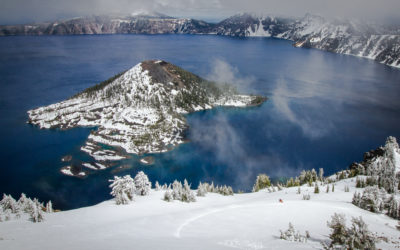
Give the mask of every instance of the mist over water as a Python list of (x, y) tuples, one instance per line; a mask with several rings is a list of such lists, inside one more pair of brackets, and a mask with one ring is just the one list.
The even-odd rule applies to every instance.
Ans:
[(44, 130), (26, 124), (26, 111), (32, 108), (61, 101), (84, 89), (131, 67), (143, 60), (162, 59), (173, 63), (208, 79), (231, 84), (244, 93), (260, 94), (269, 97), (268, 101), (259, 107), (245, 108), (218, 108), (186, 115), (190, 128), (187, 135), (190, 142), (179, 146), (170, 152), (155, 155), (155, 164), (151, 166), (140, 165), (137, 155), (116, 165), (129, 164), (132, 168), (119, 173), (135, 175), (140, 169), (146, 172), (154, 183), (157, 179), (160, 183), (187, 178), (194, 188), (201, 181), (232, 185), (235, 190), (250, 190), (257, 174), (266, 173), (273, 177), (285, 177), (297, 175), (300, 170), (323, 167), (328, 174), (346, 168), (351, 162), (361, 160), (364, 152), (382, 145), (388, 135), (400, 137), (400, 102), (398, 98), (400, 87), (400, 70), (379, 64), (369, 60), (315, 50), (294, 48), (290, 42), (276, 39), (244, 39), (210, 36), (172, 35), (106, 35), (102, 36), (0, 37), (0, 156), (3, 161), (0, 167), (0, 192), (9, 193), (18, 197), (21, 191), (44, 200), (52, 199), (58, 208), (67, 209), (94, 204), (109, 198), (108, 180), (113, 176), (112, 169), (96, 172), (84, 179), (63, 176), (58, 170), (66, 164), (59, 161), (64, 155), (71, 154), (78, 160), (90, 160), (80, 149), (92, 128), (79, 128), (66, 131)]

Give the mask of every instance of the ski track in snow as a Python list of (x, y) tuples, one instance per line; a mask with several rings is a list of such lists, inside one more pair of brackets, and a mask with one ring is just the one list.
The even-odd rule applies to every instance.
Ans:
[(184, 228), (185, 227), (197, 220), (210, 215), (213, 214), (225, 211), (231, 209), (241, 208), (247, 206), (234, 205), (230, 205), (223, 208), (218, 209), (214, 209), (208, 212), (200, 214), (196, 216), (192, 217), (188, 219), (183, 223), (179, 226), (174, 235), (177, 238), (181, 238), (181, 233)]

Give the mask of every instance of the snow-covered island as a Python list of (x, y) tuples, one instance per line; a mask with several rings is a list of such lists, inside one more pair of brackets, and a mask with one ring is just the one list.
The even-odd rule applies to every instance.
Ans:
[[(218, 84), (204, 79), (168, 62), (157, 60), (141, 62), (132, 68), (101, 83), (89, 88), (67, 100), (58, 103), (28, 111), (29, 118), (28, 123), (39, 126), (44, 129), (68, 129), (78, 127), (94, 127), (98, 128), (92, 131), (81, 150), (87, 153), (95, 159), (97, 163), (87, 163), (82, 166), (99, 169), (109, 166), (108, 162), (122, 159), (128, 156), (124, 152), (135, 154), (155, 153), (164, 152), (185, 141), (184, 132), (188, 128), (184, 114), (220, 106), (244, 107), (258, 105), (264, 102), (267, 98), (260, 96), (238, 94), (235, 89), (227, 85)], [(103, 149), (102, 144), (113, 146), (115, 150)]]

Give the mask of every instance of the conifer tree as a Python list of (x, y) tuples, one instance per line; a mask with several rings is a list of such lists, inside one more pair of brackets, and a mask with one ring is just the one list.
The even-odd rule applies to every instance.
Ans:
[(44, 220), (44, 217), (42, 208), (38, 202), (35, 202), (36, 198), (34, 200), (30, 202), (30, 207), (31, 205), (30, 212), (30, 218), (32, 222), (40, 222)]
[(53, 213), (54, 212), (51, 200), (46, 204), (46, 212), (49, 213)]
[(17, 213), (19, 209), (19, 207), (15, 199), (10, 195), (3, 194), (3, 198), (0, 202), (0, 205), (3, 209), (4, 210), (10, 209), (11, 213)]
[(319, 181), (321, 181), (321, 183), (324, 179), (324, 172), (323, 168), (319, 168)]
[(157, 180), (155, 183), (155, 191), (158, 191), (162, 189), (162, 188)]
[(375, 242), (376, 240), (374, 236), (370, 233), (366, 224), (362, 219), (361, 217), (357, 218), (352, 218), (352, 224), (351, 228), (347, 231), (348, 236), (346, 240), (346, 245), (348, 249), (369, 249), (371, 250), (376, 249), (375, 246)]
[(32, 201), (29, 198), (28, 199), (24, 193), (22, 193), (17, 203), (21, 210), (25, 212), (29, 212), (29, 201)]
[(134, 183), (136, 190), (136, 194), (143, 196), (148, 195), (150, 191), (151, 187), (151, 183), (148, 178), (146, 174), (142, 171), (138, 172), (134, 179)]
[(186, 202), (195, 202), (196, 200), (195, 196), (191, 189), (190, 190), (190, 185), (188, 183), (186, 179), (185, 178), (183, 188), (181, 196), (181, 201)]
[(311, 171), (312, 181), (314, 182), (318, 180), (316, 179), (318, 179), (316, 170), (313, 168)]
[(174, 200), (181, 200), (182, 190), (182, 183), (176, 180), (175, 180), (172, 185), (172, 193), (171, 193)]
[(197, 190), (197, 196), (201, 196), (204, 197), (206, 195), (207, 191), (206, 186), (200, 182)]
[(171, 202), (173, 199), (173, 195), (172, 197), (171, 190), (169, 189), (167, 189), (164, 194), (164, 201)]
[(314, 192), (315, 193), (319, 193), (319, 187), (317, 183), (315, 183)]
[(399, 202), (394, 198), (396, 197), (392, 197), (392, 198), (389, 204), (388, 205), (388, 216), (393, 217), (391, 218), (399, 219), (400, 217), (399, 211), (400, 213), (399, 206)]
[(122, 204), (128, 204), (129, 202), (134, 200), (134, 196), (136, 189), (134, 182), (130, 175), (127, 175), (123, 177), (114, 176), (114, 180), (109, 180), (111, 183), (109, 187), (113, 189), (112, 190), (110, 194), (115, 197), (115, 200), (117, 205)]
[(272, 185), (271, 184), (269, 177), (265, 174), (259, 174), (256, 179), (256, 181), (253, 187), (253, 192), (258, 192), (260, 190), (268, 187)]
[(355, 206), (360, 206), (361, 197), (360, 193), (356, 192), (355, 192), (352, 199), (352, 204), (357, 205)]
[(343, 214), (339, 214), (335, 213), (331, 218), (331, 221), (326, 223), (331, 230), (332, 231), (329, 237), (331, 240), (330, 247), (334, 248), (336, 244), (337, 245), (342, 246), (346, 243), (346, 239), (348, 236), (346, 226), (345, 215)]

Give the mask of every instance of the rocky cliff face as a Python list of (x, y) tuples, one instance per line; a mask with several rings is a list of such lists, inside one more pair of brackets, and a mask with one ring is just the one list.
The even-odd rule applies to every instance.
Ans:
[(87, 89), (67, 100), (58, 103), (28, 111), (29, 123), (44, 128), (50, 128), (67, 129), (77, 127), (96, 127), (89, 136), (87, 142), (81, 149), (90, 155), (102, 165), (90, 165), (94, 168), (102, 168), (107, 161), (123, 159), (124, 155), (117, 150), (103, 149), (100, 144), (121, 148), (126, 152), (137, 154), (164, 152), (176, 145), (184, 142), (184, 132), (187, 126), (184, 114), (217, 106), (229, 106), (242, 107), (261, 104), (266, 99), (258, 96), (239, 95), (232, 87), (219, 85), (201, 78), (172, 64), (162, 61), (145, 61), (124, 72), (113, 77), (106, 81)]
[(211, 24), (203, 21), (191, 19), (182, 19), (170, 17), (160, 14), (154, 15), (141, 15), (122, 17), (99, 16), (73, 19), (65, 21), (40, 24), (5, 26), (0, 26), (0, 36), (9, 35), (55, 35), (78, 34), (211, 34), (240, 37), (249, 37), (253, 36), (264, 37), (273, 37), (292, 40), (296, 47), (315, 48), (341, 54), (346, 54), (371, 59), (381, 63), (395, 67), (400, 67), (400, 29), (396, 26), (381, 26), (350, 20), (327, 20), (319, 16), (309, 15), (299, 19), (289, 18), (281, 18), (266, 16), (259, 16), (248, 14), (235, 15), (217, 24)]
[(188, 33), (202, 33), (204, 30), (209, 28), (210, 24), (202, 21), (191, 19), (182, 19), (170, 17), (161, 14), (157, 15), (143, 15), (120, 17), (102, 16), (84, 17), (63, 21), (39, 24), (21, 25), (0, 26), (0, 35), (68, 35), (91, 34), (165, 34)]
[(369, 181), (368, 185), (377, 185), (383, 188), (390, 193), (397, 192), (400, 188), (400, 149), (395, 137), (389, 136), (386, 141), (385, 146), (377, 148), (376, 150), (372, 150), (364, 154), (364, 158), (362, 162), (358, 163), (354, 163), (350, 166), (350, 170), (355, 174), (365, 175), (371, 177)]
[(267, 17), (259, 17), (254, 15), (244, 14), (231, 17), (225, 20), (213, 27), (211, 32), (220, 35), (247, 37), (255, 36), (283, 38), (294, 41), (295, 47), (315, 48), (341, 54), (346, 54), (371, 59), (381, 63), (395, 67), (400, 67), (400, 34), (397, 27), (385, 27), (369, 24), (348, 20), (327, 20), (321, 17), (307, 14), (304, 18), (298, 19)]

